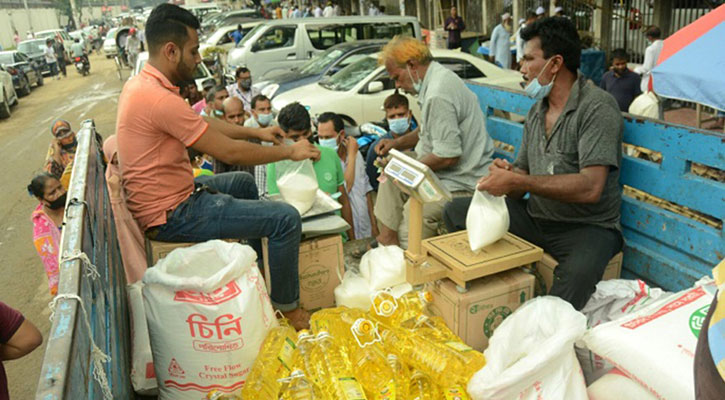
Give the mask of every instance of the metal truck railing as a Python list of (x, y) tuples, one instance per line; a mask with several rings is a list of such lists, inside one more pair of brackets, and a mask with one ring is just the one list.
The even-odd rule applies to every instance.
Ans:
[(86, 120), (77, 135), (79, 142), (69, 189), (60, 247), (60, 280), (58, 294), (52, 304), (53, 318), (36, 395), (37, 400), (74, 399), (129, 399), (134, 397), (129, 378), (130, 336), (125, 288), (125, 283), (114, 223), (105, 182), (103, 157), (93, 121)]
[[(702, 171), (725, 171), (725, 135), (640, 117), (624, 113), (624, 143), (644, 148), (657, 156), (650, 160), (623, 155), (619, 182), (624, 185), (621, 220), (625, 242), (623, 279), (640, 278), (653, 285), (672, 291), (690, 286), (700, 277), (711, 274), (712, 268), (725, 257), (725, 234), (722, 226), (725, 215), (725, 183)], [(488, 133), (494, 139), (513, 147), (497, 150), (497, 156), (511, 160), (515, 158), (522, 139), (523, 125), (494, 115), (493, 110), (498, 110), (525, 116), (535, 102), (521, 93), (482, 84), (468, 83), (469, 88), (477, 95), (486, 119)]]

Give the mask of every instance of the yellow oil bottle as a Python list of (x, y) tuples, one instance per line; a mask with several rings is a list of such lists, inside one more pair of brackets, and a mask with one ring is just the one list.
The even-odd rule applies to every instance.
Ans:
[(329, 400), (329, 397), (313, 382), (300, 370), (294, 370), (287, 380), (289, 381), (280, 398), (282, 400)]
[(432, 381), (430, 377), (419, 371), (415, 371), (411, 377), (408, 392), (409, 392), (408, 397), (411, 400), (435, 400), (439, 399), (437, 387)]
[(353, 374), (351, 363), (346, 352), (329, 333), (325, 331), (321, 331), (316, 338), (317, 345), (312, 354), (312, 362), (318, 366), (324, 366), (326, 369), (326, 380), (323, 384), (323, 388), (334, 400), (368, 400), (362, 387)]
[(269, 332), (247, 377), (247, 381), (242, 390), (242, 398), (247, 399), (268, 400), (277, 400), (281, 384), (278, 380), (289, 375), (291, 371), (293, 358), (296, 346), (297, 335), (294, 328), (284, 322), (278, 327), (274, 328)]

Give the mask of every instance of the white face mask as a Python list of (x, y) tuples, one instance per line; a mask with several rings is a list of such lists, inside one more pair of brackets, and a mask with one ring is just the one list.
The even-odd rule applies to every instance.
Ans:
[(551, 60), (547, 61), (544, 67), (540, 72), (525, 88), (525, 92), (528, 97), (538, 100), (545, 98), (549, 95), (553, 86), (556, 76), (552, 77), (551, 81), (546, 85), (540, 85), (539, 78), (549, 64)]
[(418, 94), (419, 94), (422, 88), (422, 80), (418, 80), (417, 82), (413, 79), (412, 74), (410, 69), (406, 64), (406, 69), (408, 73), (412, 83), (413, 89), (417, 95)]

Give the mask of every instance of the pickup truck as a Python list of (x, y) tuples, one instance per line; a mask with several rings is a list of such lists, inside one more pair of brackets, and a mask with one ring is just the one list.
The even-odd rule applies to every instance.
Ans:
[[(92, 121), (86, 121), (78, 134), (79, 145), (69, 191), (65, 225), (61, 242), (60, 282), (51, 329), (36, 395), (39, 400), (114, 398), (130, 399), (135, 397), (130, 381), (130, 331), (123, 270), (104, 178), (104, 163)], [(717, 177), (725, 168), (725, 135), (623, 114), (625, 121), (624, 142), (646, 150), (651, 156), (648, 160), (624, 154), (620, 179), (625, 188), (621, 219), (625, 240), (622, 278), (639, 278), (654, 286), (674, 292), (690, 286), (699, 278), (710, 273), (712, 267), (725, 257), (723, 222), (725, 218), (725, 183)], [(477, 96), (486, 119), (488, 132), (500, 144), (496, 156), (513, 159), (521, 140), (523, 125), (501, 115), (525, 115), (534, 102), (521, 93), (483, 84), (468, 83)], [(74, 256), (82, 252), (89, 257), (86, 262)], [(706, 171), (720, 171), (713, 176)], [(99, 357), (99, 350), (109, 357)]]

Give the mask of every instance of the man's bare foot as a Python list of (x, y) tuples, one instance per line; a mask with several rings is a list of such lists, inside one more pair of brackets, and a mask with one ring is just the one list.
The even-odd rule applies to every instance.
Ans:
[(309, 319), (310, 321), (310, 314), (304, 308), (298, 308), (287, 312), (282, 312), (285, 318), (286, 318), (290, 321), (290, 325), (297, 330), (306, 329), (310, 329)]
[(394, 245), (399, 246), (400, 244), (398, 237), (398, 233), (384, 225), (381, 224), (380, 231), (379, 235), (376, 238), (377, 243), (380, 245), (387, 246)]

